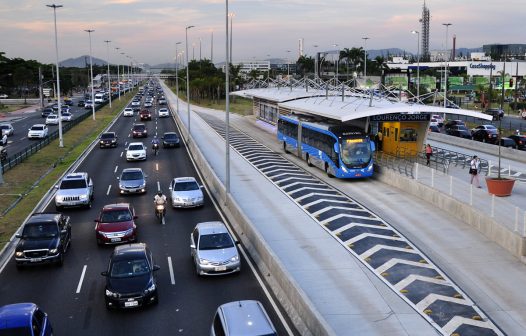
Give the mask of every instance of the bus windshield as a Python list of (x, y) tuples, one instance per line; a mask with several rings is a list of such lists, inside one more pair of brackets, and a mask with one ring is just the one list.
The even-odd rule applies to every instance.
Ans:
[(370, 162), (372, 153), (368, 142), (366, 139), (360, 138), (348, 138), (343, 140), (341, 146), (341, 158), (343, 163), (349, 168), (362, 168), (367, 166)]

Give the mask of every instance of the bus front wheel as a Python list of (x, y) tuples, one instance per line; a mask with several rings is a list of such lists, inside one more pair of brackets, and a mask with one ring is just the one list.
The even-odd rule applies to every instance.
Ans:
[(286, 153), (288, 153), (287, 146), (286, 148), (286, 143), (284, 140), (283, 145), (283, 151)]
[(325, 165), (325, 171), (327, 175), (329, 178), (333, 178), (334, 176), (330, 171), (329, 165), (326, 162)]

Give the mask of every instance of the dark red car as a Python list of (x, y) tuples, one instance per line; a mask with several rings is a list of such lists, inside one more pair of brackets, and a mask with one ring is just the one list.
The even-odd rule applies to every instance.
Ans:
[(144, 109), (140, 111), (140, 119), (143, 120), (150, 120), (152, 119), (151, 112), (148, 110), (146, 109)]
[(128, 203), (119, 203), (117, 204), (111, 204), (103, 207), (97, 219), (95, 219), (96, 225), (95, 229), (96, 233), (96, 240), (98, 245), (107, 244), (117, 244), (127, 242), (135, 242), (137, 239), (137, 227), (135, 221), (138, 218), (135, 214), (134, 208)]

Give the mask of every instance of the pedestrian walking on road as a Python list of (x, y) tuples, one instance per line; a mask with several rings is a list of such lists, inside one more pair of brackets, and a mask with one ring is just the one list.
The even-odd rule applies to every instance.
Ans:
[(426, 165), (429, 166), (430, 166), (430, 159), (433, 153), (432, 147), (428, 144), (427, 144), (425, 149), (426, 159)]
[(475, 184), (477, 188), (481, 188), (479, 179), (478, 174), (480, 166), (480, 160), (475, 154), (470, 162), (470, 166), (469, 173), (471, 176), (470, 184), (471, 183), (472, 185), (475, 180), (477, 184)]

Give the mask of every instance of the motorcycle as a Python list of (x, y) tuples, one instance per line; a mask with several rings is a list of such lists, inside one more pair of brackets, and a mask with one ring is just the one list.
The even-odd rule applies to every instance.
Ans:
[(156, 216), (159, 220), (160, 223), (162, 223), (164, 222), (165, 210), (165, 204), (156, 204), (155, 206), (155, 210)]
[(159, 145), (158, 143), (154, 143), (152, 146), (152, 148), (154, 152), (154, 153), (157, 157), (159, 149)]

